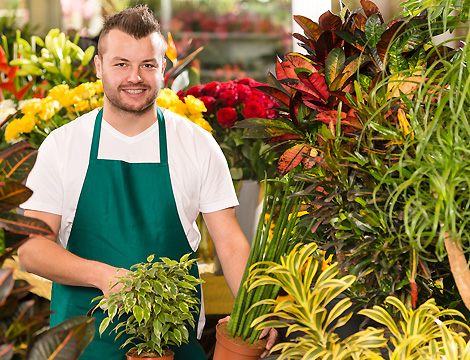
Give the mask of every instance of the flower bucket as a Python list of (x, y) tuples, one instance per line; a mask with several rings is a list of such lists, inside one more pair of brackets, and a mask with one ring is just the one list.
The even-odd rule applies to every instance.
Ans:
[(250, 344), (238, 337), (231, 338), (230, 334), (226, 328), (227, 322), (217, 324), (216, 329), (216, 343), (213, 360), (258, 360), (265, 349), (266, 345), (266, 340), (259, 340), (252, 344)]
[(138, 355), (136, 351), (131, 351), (127, 353), (126, 354), (127, 360), (137, 360), (141, 359), (154, 360), (173, 360), (174, 358), (174, 352), (170, 350), (167, 350), (164, 357), (149, 357), (142, 354)]

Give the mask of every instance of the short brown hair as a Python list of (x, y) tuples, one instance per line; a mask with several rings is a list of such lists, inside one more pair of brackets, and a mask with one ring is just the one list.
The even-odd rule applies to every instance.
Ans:
[(116, 14), (106, 17), (98, 41), (98, 54), (103, 55), (103, 45), (100, 45), (102, 39), (113, 29), (117, 29), (133, 37), (138, 40), (154, 33), (157, 33), (161, 35), (159, 22), (155, 18), (152, 11), (148, 7), (147, 5), (136, 5), (138, 6), (123, 10)]

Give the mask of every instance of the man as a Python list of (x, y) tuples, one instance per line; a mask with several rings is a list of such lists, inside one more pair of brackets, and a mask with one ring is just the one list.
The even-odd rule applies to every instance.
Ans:
[[(124, 274), (131, 265), (143, 261), (151, 254), (177, 259), (183, 254), (196, 251), (201, 238), (194, 224), (198, 213), (202, 212), (218, 253), (227, 282), (232, 292), (236, 294), (249, 252), (249, 246), (237, 222), (233, 208), (237, 201), (223, 154), (213, 138), (198, 126), (167, 110), (162, 112), (156, 105), (156, 98), (163, 84), (166, 44), (159, 30), (159, 25), (146, 6), (138, 6), (110, 17), (105, 21), (98, 45), (98, 54), (95, 58), (97, 76), (102, 79), (104, 91), (104, 105), (102, 109), (93, 111), (54, 131), (41, 146), (35, 166), (26, 183), (35, 193), (24, 205), (25, 215), (41, 219), (49, 225), (59, 239), (34, 236), (19, 249), (19, 258), (23, 268), (53, 281), (51, 326), (73, 316), (86, 314), (94, 297), (107, 293), (116, 276)], [(97, 334), (80, 359), (124, 359), (124, 352), (114, 340), (114, 335), (101, 337)], [(175, 359), (205, 359), (205, 355), (192, 332), (189, 344), (175, 350)], [(103, 316), (103, 312), (95, 312), (98, 326)]]

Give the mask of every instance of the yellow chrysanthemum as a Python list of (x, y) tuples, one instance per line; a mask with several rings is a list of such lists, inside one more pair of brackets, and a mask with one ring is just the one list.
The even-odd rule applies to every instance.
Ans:
[(167, 109), (170, 109), (170, 107), (181, 101), (176, 93), (170, 89), (166, 88), (165, 88), (160, 91), (160, 92), (157, 98), (157, 105)]
[(101, 78), (100, 80), (99, 78), (96, 82), (92, 83), (94, 87), (97, 94), (100, 94), (104, 92), (102, 82)]
[(73, 90), (75, 94), (83, 100), (89, 99), (90, 98), (96, 94), (96, 90), (94, 84), (92, 83), (83, 83), (74, 88)]
[(36, 124), (37, 118), (34, 114), (29, 113), (24, 115), (21, 119), (17, 119), (19, 120), (19, 132), (22, 133), (30, 133), (34, 128)]
[(90, 98), (91, 105), (91, 109), (95, 109), (101, 106), (103, 106), (103, 98), (98, 99), (94, 98), (92, 98), (91, 100)]
[(208, 121), (205, 120), (205, 119), (201, 117), (192, 122), (194, 122), (195, 123), (210, 133), (212, 133), (212, 128)]
[(22, 113), (25, 114), (32, 114), (34, 115), (38, 113), (42, 110), (42, 104), (40, 99), (33, 99), (24, 106), (21, 110)]
[(60, 101), (65, 95), (69, 90), (69, 85), (67, 84), (61, 84), (54, 87), (48, 92), (47, 96), (50, 97), (55, 100)]
[(85, 111), (89, 111), (91, 110), (90, 101), (88, 100), (83, 100), (78, 102), (74, 105), (76, 110), (76, 111), (81, 112)]
[(60, 105), (58, 101), (50, 97), (49, 97), (42, 99), (41, 103), (42, 107), (41, 110), (38, 115), (41, 120), (46, 121), (52, 118), (55, 114), (60, 108)]
[(5, 141), (9, 142), (17, 139), (20, 133), (20, 126), (19, 121), (18, 119), (14, 119), (8, 123), (7, 128), (6, 126), (4, 137), (5, 137)]
[(199, 114), (200, 114), (207, 111), (204, 102), (203, 102), (197, 98), (191, 95), (187, 95), (184, 99), (185, 104), (187, 105), (187, 109), (190, 115)]
[(72, 106), (76, 103), (80, 102), (82, 99), (72, 90), (71, 90), (63, 94), (62, 100), (61, 98), (59, 101), (61, 106), (64, 107), (68, 107)]

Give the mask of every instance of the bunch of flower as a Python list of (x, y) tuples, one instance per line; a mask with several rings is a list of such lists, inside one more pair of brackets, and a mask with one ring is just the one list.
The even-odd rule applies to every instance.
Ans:
[(8, 142), (14, 142), (23, 139), (27, 140), (35, 146), (39, 146), (47, 135), (53, 130), (73, 120), (84, 113), (94, 109), (102, 105), (102, 99), (103, 89), (101, 80), (97, 80), (99, 81), (83, 83), (72, 89), (66, 84), (57, 85), (48, 92), (46, 97), (39, 99), (36, 98), (24, 101), (19, 104), (19, 114), (7, 124), (5, 131), (5, 140)]
[(203, 113), (207, 111), (206, 107), (202, 101), (191, 95), (181, 98), (173, 90), (166, 88), (161, 90), (157, 98), (157, 105), (161, 107), (165, 108), (186, 118), (200, 126), (207, 131), (212, 132), (212, 128), (209, 123), (209, 122), (204, 119)]
[(197, 85), (188, 89), (184, 94), (181, 90), (178, 94), (181, 98), (192, 96), (201, 100), (205, 105), (207, 112), (205, 117), (213, 129), (212, 133), (223, 150), (232, 173), (232, 177), (236, 180), (264, 180), (264, 173), (269, 169), (274, 157), (271, 153), (270, 158), (263, 156), (266, 146), (259, 140), (242, 138), (244, 130), (234, 127), (238, 121), (248, 118), (261, 118), (274, 119), (277, 115), (275, 110), (278, 106), (272, 97), (256, 89), (257, 87), (265, 85), (250, 78), (245, 78), (237, 80), (224, 82), (215, 81), (204, 85)]
[[(83, 114), (103, 105), (103, 88), (101, 80), (94, 82), (83, 83), (72, 89), (66, 83), (54, 87), (41, 99), (30, 99), (19, 102), (17, 109), (11, 101), (0, 107), (1, 111), (5, 117), (17, 112), (16, 116), (6, 126), (4, 137), (7, 142), (15, 142), (21, 140), (28, 140), (33, 146), (38, 147), (49, 133), (53, 130), (73, 120)], [(181, 100), (176, 93), (169, 89), (163, 89), (157, 99), (157, 104), (185, 117), (199, 125), (211, 133), (211, 127), (202, 115), (206, 110), (204, 103), (193, 96), (187, 96)]]

